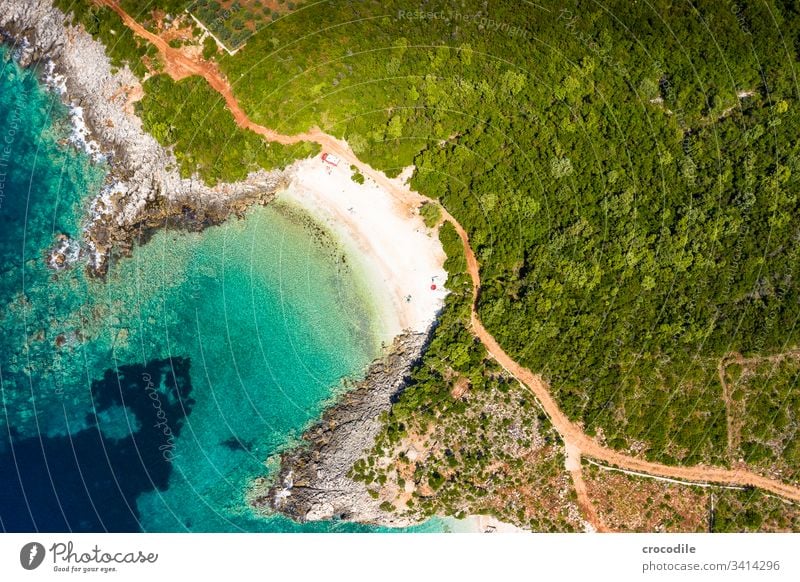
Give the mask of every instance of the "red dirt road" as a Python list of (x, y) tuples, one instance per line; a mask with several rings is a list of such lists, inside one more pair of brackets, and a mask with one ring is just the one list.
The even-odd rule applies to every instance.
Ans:
[[(484, 345), (491, 356), (511, 375), (533, 393), (568, 447), (572, 448), (577, 454), (593, 458), (614, 466), (651, 475), (702, 483), (711, 483), (755, 487), (800, 503), (800, 488), (741, 469), (728, 469), (710, 466), (672, 466), (648, 461), (605, 447), (586, 434), (563, 413), (542, 378), (513, 360), (484, 327), (475, 309), (480, 286), (480, 269), (466, 232), (456, 219), (443, 208), (443, 218), (454, 226), (463, 244), (468, 271), (473, 283), (473, 299), (471, 322), (473, 333)], [(314, 142), (353, 165), (389, 192), (400, 202), (410, 208), (415, 208), (429, 199), (412, 191), (361, 161), (346, 143), (316, 128), (305, 133), (294, 135), (283, 135), (253, 122), (239, 105), (227, 80), (213, 64), (190, 58), (178, 49), (172, 48), (161, 38), (145, 29), (125, 12), (115, 0), (99, 0), (99, 4), (112, 8), (134, 32), (157, 47), (165, 63), (167, 73), (177, 80), (193, 74), (202, 76), (224, 99), (237, 124), (260, 135), (271, 141), (287, 145), (305, 141)], [(576, 487), (582, 482), (579, 470), (571, 471)], [(584, 510), (593, 513), (590, 503)]]

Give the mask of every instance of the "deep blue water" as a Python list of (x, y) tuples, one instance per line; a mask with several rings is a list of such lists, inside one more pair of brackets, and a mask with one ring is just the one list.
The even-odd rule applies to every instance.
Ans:
[(341, 523), (299, 525), (280, 517), (262, 518), (252, 515), (243, 499), (249, 482), (268, 471), (265, 461), (293, 441), (321, 410), (345, 377), (358, 376), (379, 351), (376, 324), (364, 285), (345, 267), (337, 248), (319, 241), (292, 213), (275, 206), (252, 210), (247, 217), (196, 234), (162, 230), (129, 258), (116, 262), (104, 283), (88, 279), (80, 266), (55, 273), (46, 266), (45, 256), (60, 234), (80, 239), (81, 220), (89, 200), (102, 189), (108, 168), (65, 143), (70, 131), (66, 107), (39, 85), (35, 71), (21, 70), (0, 47), (0, 396), (0, 530), (12, 531), (367, 531), (371, 528)]
[[(136, 503), (138, 496), (153, 489), (164, 490), (168, 489), (171, 467), (162, 460), (174, 449), (174, 439), (180, 435), (184, 420), (193, 408), (188, 360), (177, 358), (122, 367), (115, 371), (110, 370), (91, 386), (96, 409), (88, 414), (85, 423), (88, 427), (69, 435), (47, 438), (32, 437), (15, 440), (0, 463), (4, 469), (0, 475), (0, 513), (4, 529), (16, 531), (138, 531), (142, 526)], [(141, 431), (141, 425), (160, 425), (163, 417), (173, 419), (174, 428), (166, 435), (157, 431)]]

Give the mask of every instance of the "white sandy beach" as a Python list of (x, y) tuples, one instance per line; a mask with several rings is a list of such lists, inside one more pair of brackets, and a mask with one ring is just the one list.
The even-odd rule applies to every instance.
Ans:
[(447, 518), (442, 518), (453, 533), (530, 533), (530, 532), (508, 523), (503, 522), (492, 516), (486, 515), (469, 515), (463, 519)]
[(446, 258), (435, 231), (427, 228), (417, 211), (419, 198), (411, 193), (403, 201), (367, 177), (363, 185), (352, 181), (351, 171), (345, 162), (334, 168), (318, 157), (294, 163), (292, 184), (277, 198), (301, 206), (330, 230), (344, 247), (349, 261), (358, 261), (358, 267), (366, 277), (381, 319), (381, 339), (387, 343), (404, 330), (426, 331), (442, 307), (447, 290), (443, 287), (447, 278), (442, 264)]

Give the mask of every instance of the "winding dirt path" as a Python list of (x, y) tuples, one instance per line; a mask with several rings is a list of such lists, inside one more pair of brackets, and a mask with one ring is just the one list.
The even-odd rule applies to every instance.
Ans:
[[(741, 469), (729, 469), (703, 465), (684, 467), (651, 462), (605, 447), (586, 434), (562, 412), (542, 378), (518, 363), (509, 356), (482, 324), (476, 310), (476, 304), (480, 290), (480, 267), (471, 246), (468, 234), (455, 218), (442, 207), (444, 220), (451, 223), (460, 237), (464, 250), (468, 272), (473, 282), (473, 301), (471, 313), (471, 325), (473, 333), (482, 342), (493, 359), (535, 395), (571, 454), (571, 463), (577, 463), (577, 468), (571, 471), (577, 489), (583, 481), (579, 469), (581, 455), (624, 469), (656, 476), (707, 484), (724, 484), (758, 488), (800, 503), (800, 488)], [(314, 142), (358, 168), (360, 172), (373, 180), (409, 208), (415, 208), (429, 199), (415, 192), (358, 159), (347, 143), (323, 132), (318, 128), (296, 135), (284, 135), (253, 122), (240, 106), (223, 74), (211, 63), (190, 58), (179, 49), (172, 48), (160, 37), (148, 31), (125, 12), (115, 0), (98, 0), (98, 3), (114, 10), (131, 30), (154, 45), (159, 51), (169, 74), (176, 80), (192, 75), (202, 76), (224, 99), (237, 124), (260, 135), (271, 141), (287, 145), (305, 141)], [(593, 512), (590, 501), (584, 511)]]

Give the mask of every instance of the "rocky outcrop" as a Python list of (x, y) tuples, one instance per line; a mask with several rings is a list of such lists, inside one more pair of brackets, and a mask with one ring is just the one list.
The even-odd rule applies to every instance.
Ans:
[[(85, 258), (90, 273), (103, 276), (114, 253), (126, 253), (142, 238), (165, 226), (200, 229), (239, 214), (253, 204), (266, 203), (290, 180), (290, 171), (254, 172), (241, 182), (210, 187), (196, 177), (182, 178), (176, 170), (178, 165), (174, 156), (143, 130), (141, 120), (130, 110), (130, 95), (142, 94), (139, 81), (127, 67), (113, 68), (102, 45), (51, 5), (50, 0), (0, 0), (0, 32), (13, 47), (15, 56), (24, 67), (41, 63), (45, 81), (59, 91), (83, 130), (74, 141), (94, 154), (105, 156), (112, 168), (107, 185), (90, 203), (81, 241), (59, 234), (47, 260), (52, 269), (59, 271)], [(356, 460), (372, 447), (381, 428), (380, 415), (391, 408), (392, 399), (404, 389), (411, 369), (421, 356), (429, 334), (409, 333), (397, 337), (387, 355), (371, 365), (364, 379), (339, 398), (303, 436), (302, 444), (283, 453), (277, 477), (256, 481), (247, 498), (257, 512), (280, 512), (299, 521), (341, 519), (395, 526), (409, 525), (408, 521), (381, 510), (379, 501), (370, 496), (365, 485), (346, 476)]]
[(282, 454), (277, 474), (273, 479), (262, 478), (255, 482), (249, 495), (250, 504), (257, 512), (266, 513), (276, 511), (298, 521), (311, 521), (336, 519), (399, 527), (412, 525), (408, 519), (398, 517), (381, 509), (380, 502), (370, 496), (365, 485), (348, 477), (349, 469), (372, 447), (381, 428), (380, 415), (390, 409), (393, 399), (405, 388), (411, 368), (417, 363), (425, 347), (428, 334), (407, 333), (399, 336), (386, 356), (371, 365), (364, 379), (351, 390), (342, 395), (335, 404), (324, 412), (322, 418), (305, 432), (300, 444)]
[(239, 214), (252, 204), (268, 202), (287, 183), (283, 172), (256, 171), (240, 182), (208, 186), (197, 177), (181, 178), (175, 157), (142, 129), (142, 121), (129, 108), (130, 95), (142, 94), (139, 81), (127, 66), (119, 69), (112, 67), (102, 44), (94, 40), (82, 27), (70, 25), (68, 18), (47, 0), (0, 0), (0, 29), (22, 65), (44, 63), (45, 80), (60, 92), (80, 124), (85, 124), (87, 135), (80, 138), (81, 143), (96, 142), (112, 168), (107, 185), (89, 205), (80, 252), (92, 274), (103, 275), (113, 254), (128, 252), (136, 241), (146, 238), (154, 229), (166, 226), (196, 230), (221, 222), (232, 214)]
[(3, 0), (0, 4), (0, 27), (6, 36), (14, 42), (20, 64), (27, 67), (32, 63), (43, 60), (60, 53), (63, 49), (66, 38), (62, 33), (64, 16), (59, 11), (53, 8), (50, 2), (14, 0)]

